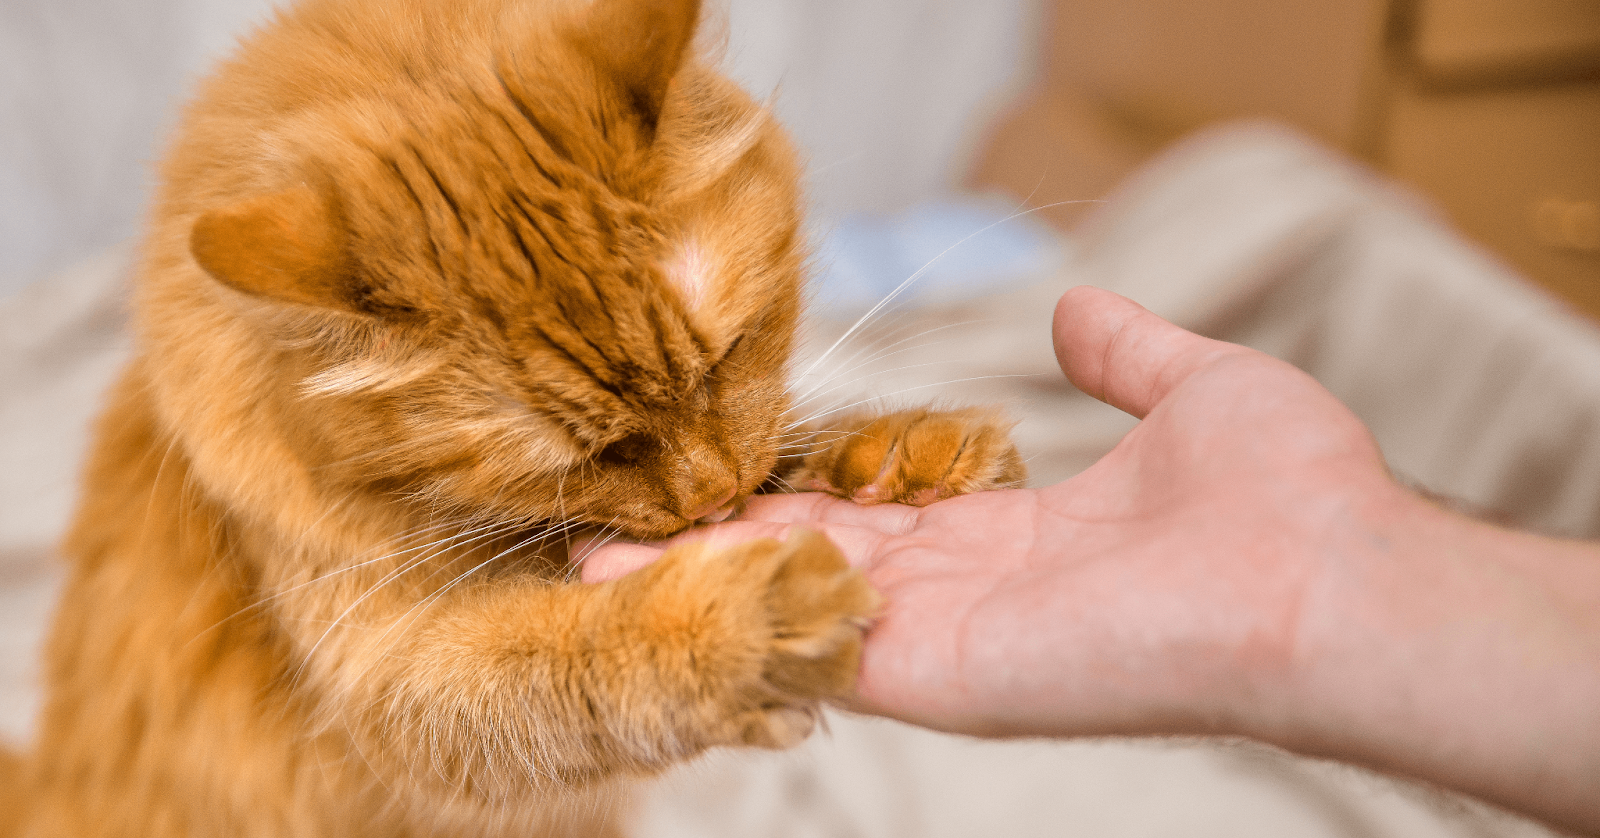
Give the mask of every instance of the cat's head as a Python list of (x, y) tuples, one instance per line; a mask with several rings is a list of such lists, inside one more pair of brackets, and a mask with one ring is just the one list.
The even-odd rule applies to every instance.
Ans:
[(449, 514), (525, 522), (581, 520), (645, 538), (669, 534), (748, 495), (765, 479), (778, 455), (786, 407), (785, 371), (800, 304), (802, 253), (794, 154), (769, 116), (731, 83), (687, 57), (700, 4), (691, 0), (600, 0), (576, 17), (506, 35), (480, 56), (465, 46), (458, 65), (376, 85), (379, 94), (318, 106), (288, 120), (272, 141), (297, 161), (279, 186), (212, 207), (195, 219), (188, 244), (194, 259), (271, 338), (281, 376), (271, 399), (306, 467), (323, 483)]

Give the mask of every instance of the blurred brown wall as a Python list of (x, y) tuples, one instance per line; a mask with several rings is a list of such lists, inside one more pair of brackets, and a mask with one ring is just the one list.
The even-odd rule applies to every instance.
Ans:
[[(1221, 120), (1266, 116), (1284, 120), (1431, 195), (1461, 229), (1582, 309), (1600, 318), (1600, 0), (1184, 0), (1049, 0), (1042, 64), (1035, 83), (993, 126), (971, 175), (973, 185), (1003, 188), (1038, 205), (1097, 198), (1145, 158), (1184, 133)], [(1092, 205), (1079, 203), (1047, 210), (1052, 221), (1069, 227)]]

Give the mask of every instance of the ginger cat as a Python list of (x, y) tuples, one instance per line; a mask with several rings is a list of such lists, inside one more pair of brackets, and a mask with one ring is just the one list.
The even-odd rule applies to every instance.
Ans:
[(792, 746), (811, 731), (820, 701), (849, 692), (876, 595), (826, 540), (814, 533), (726, 548), (680, 546), (652, 567), (598, 586), (571, 583), (570, 535), (596, 528), (648, 540), (729, 515), (753, 492), (786, 479), (867, 502), (916, 502), (1021, 483), (1024, 471), (1004, 425), (990, 411), (916, 411), (790, 428), (785, 373), (800, 307), (803, 259), (795, 153), (765, 110), (691, 54), (698, 0), (309, 0), (258, 30), (203, 88), (167, 157), (137, 276), (137, 355), (110, 397), (66, 551), (73, 568), (47, 654), (48, 698), (35, 751), (0, 780), (22, 802), (11, 833), (29, 836), (238, 836), (616, 835), (630, 784), (716, 746)]

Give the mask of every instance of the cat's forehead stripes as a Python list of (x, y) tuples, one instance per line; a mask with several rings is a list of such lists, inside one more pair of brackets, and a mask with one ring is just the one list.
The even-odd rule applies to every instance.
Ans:
[(680, 311), (648, 275), (658, 258), (660, 237), (647, 206), (603, 191), (566, 188), (514, 167), (495, 165), (501, 158), (478, 133), (454, 130), (447, 124), (416, 137), (404, 136), (369, 148), (377, 176), (363, 179), (351, 212), (361, 240), (388, 243), (365, 253), (367, 268), (401, 285), (426, 309), (475, 312), (509, 335), (536, 333), (574, 364), (608, 386), (619, 387), (630, 379), (649, 378), (670, 389), (698, 371), (687, 357), (698, 354), (698, 346)]
[(371, 203), (391, 208), (373, 225), (406, 232), (411, 245), (399, 260), (429, 265), (453, 290), (451, 297), (470, 300), (480, 313), (509, 324), (524, 318), (577, 366), (608, 386), (621, 386), (626, 379), (653, 378), (669, 390), (678, 390), (703, 373), (703, 355), (719, 353), (743, 326), (742, 318), (762, 301), (732, 298), (764, 297), (759, 285), (736, 287), (718, 242), (690, 232), (666, 234), (656, 211), (637, 201), (600, 191), (565, 188), (542, 177), (524, 178), (526, 170), (464, 163), (500, 159), (499, 152), (477, 148), (486, 141), (477, 134), (441, 131), (442, 137), (406, 140), (370, 150), (381, 163), (379, 184), (388, 195)]
[[(682, 407), (739, 336), (753, 330), (781, 356), (788, 339), (764, 335), (762, 322), (788, 327), (797, 294), (800, 258), (784, 146), (760, 111), (721, 110), (730, 95), (702, 82), (701, 99), (686, 99), (663, 122), (654, 145), (608, 145), (606, 134), (541, 100), (519, 101), (528, 92), (490, 75), (453, 79), (463, 90), (431, 89), (427, 107), (395, 111), (378, 108), (323, 126), (344, 138), (307, 151), (326, 163), (359, 272), (389, 297), (447, 324), (493, 358), (495, 368), (516, 370), (502, 389), (571, 432), (581, 446), (603, 445)], [(353, 362), (317, 370), (302, 386), (319, 394), (402, 391), (429, 371)], [(575, 143), (592, 147), (589, 154), (574, 154)]]

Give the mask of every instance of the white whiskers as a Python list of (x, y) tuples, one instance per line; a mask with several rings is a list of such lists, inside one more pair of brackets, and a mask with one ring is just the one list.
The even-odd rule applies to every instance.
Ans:
[[(792, 412), (804, 416), (788, 421), (783, 430), (792, 431), (819, 420), (899, 394), (978, 380), (1027, 376), (1003, 374), (967, 377), (905, 387), (893, 392), (854, 400), (847, 404), (830, 403), (830, 397), (849, 392), (859, 385), (876, 377), (934, 365), (930, 363), (899, 366), (891, 369), (871, 369), (874, 365), (903, 354), (924, 350), (948, 340), (948, 336), (932, 341), (921, 340), (956, 328), (986, 322), (974, 320), (943, 324), (908, 335), (901, 335), (891, 328), (875, 340), (860, 340), (896, 308), (897, 302), (942, 259), (978, 236), (1016, 219), (1054, 207), (1091, 201), (1063, 201), (1025, 209), (1018, 209), (966, 235), (931, 258), (860, 316), (794, 378)], [(825, 374), (821, 371), (833, 361), (838, 361), (835, 369)]]

